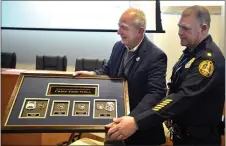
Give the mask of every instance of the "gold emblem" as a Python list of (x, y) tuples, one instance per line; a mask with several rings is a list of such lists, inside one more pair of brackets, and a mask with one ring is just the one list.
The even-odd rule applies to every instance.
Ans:
[(210, 77), (212, 74), (214, 70), (214, 66), (212, 61), (208, 60), (206, 60), (202, 61), (199, 65), (199, 71), (202, 75), (206, 77)]
[(45, 103), (44, 102), (40, 102), (39, 104), (38, 102), (38, 106), (40, 110), (44, 109), (45, 107)]
[(194, 62), (195, 58), (192, 58), (185, 66), (185, 68), (190, 68), (191, 64)]
[(60, 103), (56, 105), (56, 108), (60, 110), (66, 109), (64, 108), (66, 107), (64, 103)]
[(78, 104), (77, 106), (79, 110), (84, 110), (86, 108), (85, 104)]
[(97, 104), (96, 107), (99, 111), (100, 110), (104, 109), (104, 104)]

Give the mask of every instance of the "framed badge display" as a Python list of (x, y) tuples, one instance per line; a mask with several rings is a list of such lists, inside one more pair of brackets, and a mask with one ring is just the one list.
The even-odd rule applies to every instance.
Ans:
[(63, 132), (86, 131), (103, 131), (105, 130), (104, 126), (112, 121), (113, 118), (123, 116), (129, 114), (129, 102), (127, 82), (121, 78), (113, 78), (106, 76), (81, 76), (75, 77), (71, 74), (37, 73), (22, 73), (19, 77), (8, 104), (6, 109), (2, 126), (2, 132), (8, 132), (12, 133), (21, 132)]

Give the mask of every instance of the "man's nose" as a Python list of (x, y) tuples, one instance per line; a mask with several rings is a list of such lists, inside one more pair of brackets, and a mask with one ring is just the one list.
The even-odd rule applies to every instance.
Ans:
[(121, 35), (121, 32), (119, 28), (117, 31), (118, 36), (119, 35)]
[(182, 35), (183, 34), (183, 30), (180, 28), (179, 27), (178, 34), (178, 35)]
[(117, 33), (118, 35), (122, 35), (123, 33), (123, 29), (119, 27)]

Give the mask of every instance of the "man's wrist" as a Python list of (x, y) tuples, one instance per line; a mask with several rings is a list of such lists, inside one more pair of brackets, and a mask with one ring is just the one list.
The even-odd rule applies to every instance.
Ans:
[(139, 129), (136, 121), (134, 117), (133, 117), (136, 129), (137, 131)]
[(139, 129), (136, 122), (135, 121), (136, 129), (136, 130), (140, 130)]

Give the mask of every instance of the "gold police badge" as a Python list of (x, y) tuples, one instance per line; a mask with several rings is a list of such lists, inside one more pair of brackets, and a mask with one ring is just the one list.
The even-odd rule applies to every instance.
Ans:
[(206, 77), (210, 77), (212, 74), (214, 70), (214, 66), (212, 61), (208, 60), (206, 60), (202, 61), (199, 65), (199, 71), (202, 75)]
[(190, 68), (191, 64), (194, 62), (195, 58), (192, 58), (185, 66), (185, 68)]

